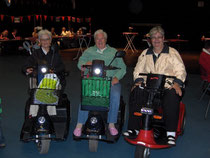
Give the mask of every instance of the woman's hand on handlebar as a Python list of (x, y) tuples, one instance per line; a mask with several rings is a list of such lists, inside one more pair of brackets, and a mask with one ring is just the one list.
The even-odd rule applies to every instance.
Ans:
[(88, 61), (88, 63), (87, 61), (85, 65), (92, 65), (92, 61)]
[(136, 87), (141, 85), (142, 83), (142, 81), (139, 81), (138, 83), (137, 81), (131, 89), (131, 91), (134, 91), (132, 90), (136, 88)]
[(54, 73), (54, 70), (53, 69), (49, 69), (50, 74), (51, 73)]
[(174, 82), (174, 84), (168, 89), (170, 89), (174, 88), (176, 92), (177, 95), (182, 96), (182, 91), (178, 83)]
[(117, 77), (113, 77), (112, 82), (112, 86), (118, 83), (119, 83), (119, 81)]
[(26, 71), (27, 74), (31, 74), (32, 73), (34, 69), (32, 68), (27, 68)]

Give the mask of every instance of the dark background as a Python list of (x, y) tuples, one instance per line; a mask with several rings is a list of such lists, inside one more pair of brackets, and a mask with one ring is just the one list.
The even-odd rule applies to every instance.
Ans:
[[(128, 31), (128, 26), (133, 26), (135, 31), (139, 32), (139, 36), (136, 42), (139, 42), (154, 24), (160, 24), (165, 30), (166, 34), (166, 38), (177, 38), (177, 34), (181, 35), (179, 38), (189, 40), (190, 49), (199, 49), (202, 47), (201, 38), (204, 34), (207, 38), (210, 34), (210, 0), (75, 0), (76, 6), (74, 9), (71, 0), (47, 0), (46, 4), (41, 0), (12, 0), (11, 6), (7, 6), (4, 0), (0, 0), (0, 14), (11, 16), (23, 16), (39, 14), (51, 16), (64, 16), (87, 17), (92, 17), (91, 28), (92, 33), (99, 28), (104, 29), (109, 34), (108, 42), (116, 46), (123, 44), (125, 37), (123, 37), (122, 32)], [(12, 30), (13, 28), (17, 28), (22, 36), (30, 36), (33, 30), (33, 27), (39, 25), (39, 22), (32, 20), (29, 22), (25, 22), (18, 24), (11, 23), (11, 19), (5, 17), (4, 21), (0, 21), (0, 32), (5, 29)], [(56, 23), (49, 20), (42, 23), (42, 27), (49, 29), (53, 26), (56, 27), (56, 32), (60, 33), (62, 26), (68, 26), (73, 27), (75, 31), (81, 26), (88, 24), (83, 23), (79, 24), (67, 21)], [(204, 3), (203, 7), (198, 7), (199, 2)]]

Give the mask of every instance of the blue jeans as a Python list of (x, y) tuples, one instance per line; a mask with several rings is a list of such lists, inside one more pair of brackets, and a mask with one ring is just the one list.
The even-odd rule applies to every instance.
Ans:
[[(109, 109), (107, 122), (110, 123), (116, 123), (117, 121), (118, 112), (120, 103), (121, 87), (120, 83), (116, 84), (112, 86), (111, 85), (110, 98), (110, 109)], [(85, 124), (86, 121), (88, 117), (88, 111), (85, 111), (81, 110), (81, 105), (79, 106), (78, 117), (78, 123)]]

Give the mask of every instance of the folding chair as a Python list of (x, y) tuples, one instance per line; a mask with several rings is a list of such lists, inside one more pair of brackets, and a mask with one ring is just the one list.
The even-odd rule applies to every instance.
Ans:
[(208, 75), (206, 71), (203, 67), (204, 66), (200, 65), (200, 75), (202, 80), (201, 85), (201, 87), (200, 85), (202, 93), (200, 99), (198, 100), (202, 100), (203, 97), (206, 93), (210, 85), (210, 82), (208, 82)]
[(207, 85), (203, 91), (201, 96), (199, 100), (203, 100), (202, 99), (207, 92), (210, 91), (210, 82), (207, 82)]

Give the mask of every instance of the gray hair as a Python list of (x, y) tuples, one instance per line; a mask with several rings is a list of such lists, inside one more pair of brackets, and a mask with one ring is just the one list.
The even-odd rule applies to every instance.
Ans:
[(156, 26), (152, 28), (149, 33), (150, 37), (150, 38), (155, 34), (158, 32), (164, 37), (165, 33), (162, 27), (160, 26)]
[(48, 35), (50, 39), (52, 39), (52, 35), (51, 32), (46, 29), (44, 30), (42, 30), (38, 32), (38, 37), (39, 41), (40, 39), (43, 35)]
[(103, 34), (105, 39), (107, 40), (108, 37), (106, 31), (105, 33), (102, 29), (98, 29), (100, 30), (95, 31), (94, 36), (94, 41), (96, 37), (98, 34)]

